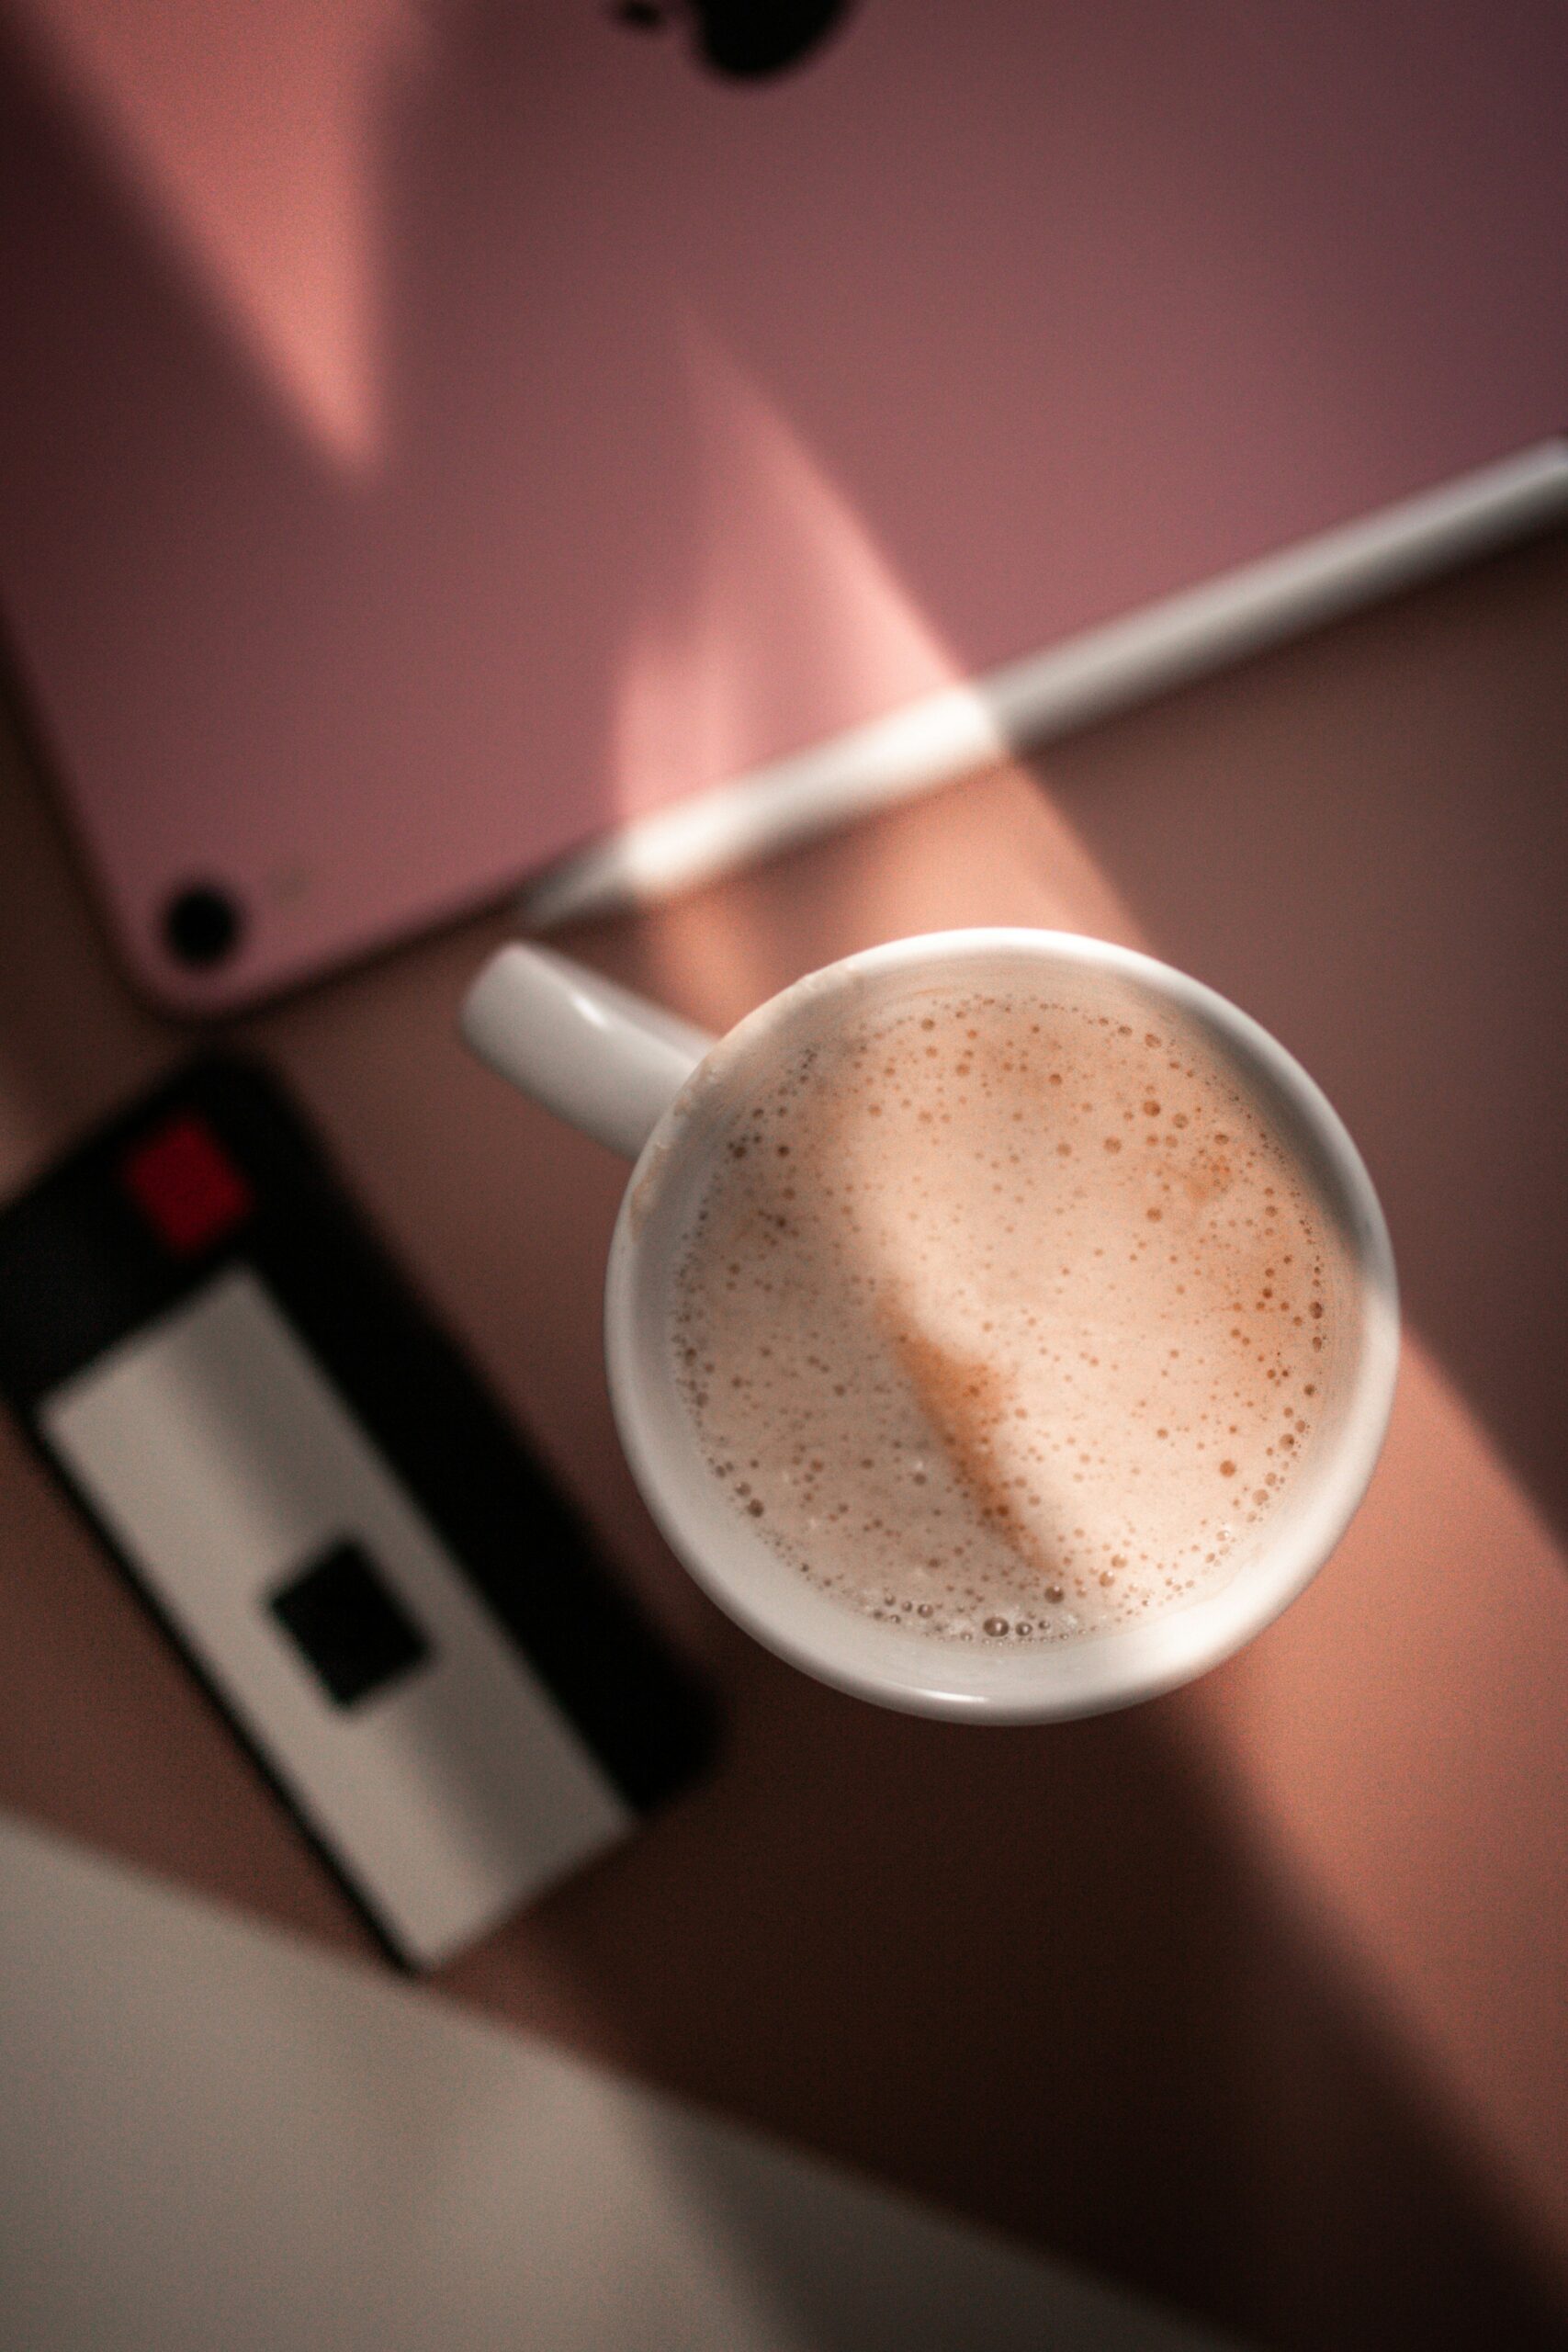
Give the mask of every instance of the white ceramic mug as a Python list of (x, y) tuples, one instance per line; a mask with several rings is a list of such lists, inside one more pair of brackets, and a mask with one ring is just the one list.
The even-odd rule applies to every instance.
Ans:
[[(998, 928), (896, 941), (807, 976), (759, 1008), (719, 1041), (552, 952), (521, 944), (502, 949), (475, 981), (461, 1015), (466, 1039), (490, 1066), (592, 1136), (636, 1160), (611, 1245), (604, 1310), (609, 1385), (621, 1440), (645, 1498), (672, 1548), (718, 1604), (773, 1650), (827, 1682), (896, 1708), (974, 1721), (1017, 1722), (1072, 1716), (1123, 1705), (1189, 1679), (1251, 1639), (1297, 1595), (1333, 1550), (1363, 1494), (1379, 1453), (1392, 1402), (1399, 1342), (1395, 1277), (1386, 1226), (1366, 1170), (1344, 1126), (1313, 1080), (1260, 1026), (1209, 988), (1143, 955), (1076, 934)], [(787, 1053), (855, 1014), (910, 993), (935, 977), (969, 986), (1017, 982), (1021, 967), (1071, 981), (1076, 998), (1174, 1010), (1197, 1023), (1233, 1068), (1325, 1204), (1342, 1237), (1352, 1278), (1340, 1370), (1312, 1455), (1222, 1589), (1140, 1623), (1054, 1644), (967, 1645), (927, 1637), (847, 1610), (794, 1570), (745, 1522), (705, 1462), (676, 1381), (673, 1287), (693, 1218), (732, 1116)]]

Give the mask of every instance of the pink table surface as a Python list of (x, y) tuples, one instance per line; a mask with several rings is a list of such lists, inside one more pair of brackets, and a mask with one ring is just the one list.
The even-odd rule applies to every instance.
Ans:
[[(1568, 2332), (1568, 1479), (1563, 1445), (1568, 1266), (1562, 1212), (1568, 552), (1561, 537), (1505, 559), (1054, 752), (1032, 771), (991, 775), (663, 910), (581, 931), (570, 944), (595, 964), (718, 1026), (809, 965), (897, 933), (978, 921), (1064, 923), (1145, 943), (1235, 995), (1303, 1056), (1348, 1119), (1384, 1196), (1405, 1283), (1409, 1341), (1387, 1454), (1351, 1534), (1305, 1597), (1247, 1652), (1189, 1690), (1125, 1714), (1053, 1729), (979, 1733), (865, 1709), (779, 1666), (714, 1615), (662, 1549), (615, 1448), (598, 1349), (599, 1283), (623, 1170), (473, 1066), (454, 1037), (456, 1004), (503, 921), (478, 919), (276, 1006), (238, 1031), (293, 1081), (403, 1260), (591, 1510), (630, 1579), (723, 1692), (730, 1733), (720, 1768), (635, 1842), (485, 1941), (432, 1987), (1159, 2293), (1260, 2341), (1292, 2346), (1560, 2345)], [(0, 1796), (36, 1817), (349, 1952), (366, 1950), (355, 1922), (12, 1434), (0, 1429)], [(0, 1170), (11, 1183), (181, 1051), (187, 1038), (139, 1006), (113, 970), (35, 777), (14, 749), (0, 785)]]

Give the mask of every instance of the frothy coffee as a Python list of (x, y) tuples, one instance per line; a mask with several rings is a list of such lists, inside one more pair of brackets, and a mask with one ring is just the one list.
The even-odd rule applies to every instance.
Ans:
[(717, 1150), (678, 1274), (674, 1329), (680, 1390), (711, 1473), (785, 1566), (856, 1611), (947, 1640), (1048, 1642), (1086, 1637), (1201, 1597), (1223, 1584), (1289, 1495), (1316, 1442), (1334, 1364), (1341, 1244), (1295, 1163), (1202, 1030), (1171, 1013), (1072, 1002), (1044, 983), (989, 990), (930, 984), (895, 1007), (847, 1012), (830, 1041), (804, 1045), (742, 1105)]

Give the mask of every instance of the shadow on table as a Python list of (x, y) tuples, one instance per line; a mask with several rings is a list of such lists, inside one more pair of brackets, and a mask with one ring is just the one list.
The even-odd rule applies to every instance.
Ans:
[[(1258, 2343), (1315, 2352), (1568, 2344), (1568, 2318), (1452, 2119), (1436, 2111), (1348, 1983), (1345, 1965), (1201, 1770), (1189, 1694), (1082, 1724), (986, 1734), (897, 1717), (838, 1697), (755, 1653), (736, 1653), (737, 1737), (726, 1778), (671, 1815), (656, 1836), (536, 1913), (529, 1944), (499, 1939), (453, 1972), (453, 1989), (491, 2009), (514, 2008), (518, 1964), (532, 1977), (542, 1945), (575, 2010), (550, 2023), (570, 2033), (592, 2013), (595, 2045), (650, 2078)], [(778, 2293), (811, 2316), (811, 2288), (790, 2285), (788, 2254), (753, 2209), (726, 2218), (763, 2265), (779, 2262)], [(724, 2182), (706, 2178), (702, 2192), (724, 2206)]]

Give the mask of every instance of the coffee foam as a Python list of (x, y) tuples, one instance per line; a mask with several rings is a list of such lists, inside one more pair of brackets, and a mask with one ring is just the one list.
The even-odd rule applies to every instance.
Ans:
[(1045, 1642), (1092, 1635), (1217, 1590), (1290, 1493), (1319, 1431), (1336, 1351), (1340, 1243), (1293, 1161), (1197, 1024), (1129, 1006), (1113, 1013), (1041, 993), (926, 989), (910, 1001), (844, 1020), (829, 1042), (803, 1046), (740, 1107), (718, 1146), (676, 1281), (677, 1377), (701, 1452), (743, 1518), (795, 1571), (854, 1610), (939, 1638)]

